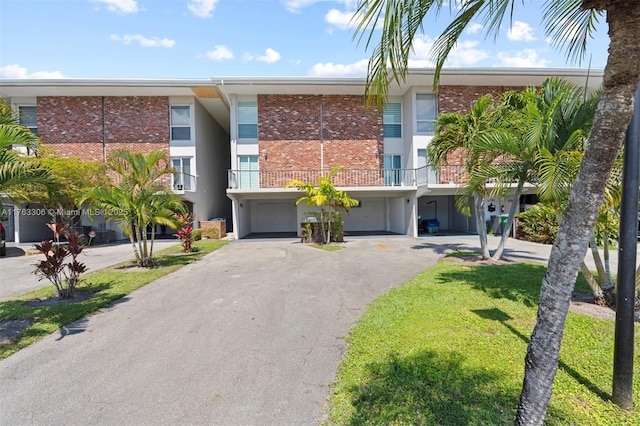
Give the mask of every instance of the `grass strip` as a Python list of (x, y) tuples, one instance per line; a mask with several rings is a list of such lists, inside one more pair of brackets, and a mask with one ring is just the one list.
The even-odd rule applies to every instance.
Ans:
[[(339, 368), (331, 399), (330, 424), (347, 425), (383, 424), (388, 425), (420, 424), (429, 425), (502, 425), (513, 424), (524, 373), (524, 359), (529, 338), (535, 324), (540, 286), (546, 266), (526, 263), (489, 265), (443, 261), (401, 286), (379, 298), (371, 304), (348, 338), (348, 348)], [(638, 425), (639, 413), (620, 411), (610, 400), (612, 381), (614, 323), (569, 312), (560, 358), (560, 363), (545, 425)], [(635, 380), (633, 392), (635, 401), (640, 401), (640, 380)], [(640, 332), (636, 331), (635, 352), (640, 354)], [(588, 291), (585, 282), (579, 281), (577, 290)], [(635, 370), (640, 371), (640, 357), (636, 357)]]
[(54, 286), (46, 286), (6, 301), (0, 302), (0, 321), (19, 320), (26, 320), (33, 323), (8, 344), (0, 347), (0, 359), (3, 359), (47, 335), (52, 333), (64, 326), (108, 305), (112, 302), (149, 283), (201, 258), (226, 244), (227, 240), (202, 240), (194, 243), (195, 252), (182, 254), (180, 245), (173, 246), (156, 253), (155, 257), (159, 267), (151, 269), (138, 268), (133, 271), (128, 267), (135, 266), (135, 262), (124, 262), (102, 270), (83, 275), (77, 289), (81, 292), (91, 293), (94, 297), (81, 301), (44, 306), (29, 306), (26, 302), (36, 299), (45, 299), (57, 296)]

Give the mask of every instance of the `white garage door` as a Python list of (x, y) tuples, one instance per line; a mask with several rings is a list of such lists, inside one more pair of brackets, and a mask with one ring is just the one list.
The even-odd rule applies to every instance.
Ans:
[(295, 202), (285, 202), (283, 203), (257, 203), (257, 228), (256, 232), (296, 232), (295, 215)]
[(344, 231), (382, 231), (386, 229), (385, 222), (386, 213), (385, 200), (365, 200), (361, 200), (361, 207), (350, 208), (350, 215), (344, 214)]

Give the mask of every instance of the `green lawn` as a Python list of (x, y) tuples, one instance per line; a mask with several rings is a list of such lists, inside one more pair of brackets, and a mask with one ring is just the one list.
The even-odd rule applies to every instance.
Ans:
[[(381, 297), (370, 306), (348, 339), (349, 345), (339, 369), (331, 400), (330, 423), (342, 425), (384, 424), (465, 425), (512, 425), (522, 383), (527, 342), (535, 323), (540, 283), (545, 271), (545, 266), (525, 263), (489, 265), (443, 261), (402, 286)], [(569, 312), (558, 371), (546, 423), (552, 425), (640, 425), (640, 414), (620, 412), (609, 400), (611, 389), (614, 325), (613, 321), (604, 321)], [(640, 403), (640, 379), (635, 379), (634, 400)], [(635, 353), (640, 355), (640, 331), (636, 335)], [(636, 357), (635, 371), (640, 371), (640, 357)], [(580, 290), (587, 291), (585, 283), (579, 283)]]
[(76, 320), (99, 309), (137, 289), (188, 264), (225, 245), (229, 241), (221, 240), (205, 240), (196, 242), (193, 246), (199, 251), (188, 254), (178, 254), (181, 250), (181, 246), (177, 245), (158, 252), (155, 256), (159, 264), (158, 268), (145, 270), (127, 271), (121, 267), (133, 265), (133, 262), (126, 262), (103, 270), (83, 275), (78, 291), (93, 293), (93, 297), (87, 300), (57, 305), (32, 307), (25, 304), (26, 301), (51, 297), (56, 295), (56, 289), (51, 285), (0, 303), (0, 321), (17, 320), (29, 320), (34, 322), (10, 344), (0, 347), (0, 360), (24, 347)]

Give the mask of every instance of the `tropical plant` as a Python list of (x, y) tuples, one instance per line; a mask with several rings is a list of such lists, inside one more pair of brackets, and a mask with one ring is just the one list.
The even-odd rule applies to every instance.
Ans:
[(515, 215), (518, 220), (517, 235), (519, 239), (545, 244), (552, 244), (557, 235), (558, 227), (555, 211), (552, 207), (542, 204), (538, 204), (528, 210)]
[(193, 216), (191, 213), (185, 214), (177, 213), (177, 216), (182, 224), (177, 233), (176, 232), (176, 237), (181, 240), (182, 250), (184, 253), (188, 253), (192, 252), (192, 245), (194, 240), (193, 233)]
[(332, 181), (333, 176), (345, 167), (337, 166), (331, 170), (327, 176), (318, 176), (316, 185), (298, 180), (293, 180), (287, 183), (286, 188), (296, 187), (299, 191), (303, 191), (308, 194), (300, 198), (296, 201), (296, 205), (304, 202), (309, 206), (317, 206), (320, 210), (320, 224), (322, 232), (322, 243), (325, 244), (331, 241), (331, 237), (333, 214), (337, 209), (342, 209), (348, 213), (350, 207), (358, 205), (359, 201), (349, 197), (345, 191), (336, 189)]
[[(87, 271), (85, 264), (77, 260), (78, 255), (83, 251), (83, 247), (80, 243), (80, 235), (74, 232), (66, 234), (68, 245), (63, 245), (58, 242), (54, 243), (52, 240), (44, 241), (40, 244), (35, 245), (36, 250), (44, 255), (45, 259), (36, 263), (35, 267), (34, 274), (38, 275), (40, 280), (45, 279), (49, 280), (55, 287), (58, 293), (59, 299), (65, 299), (74, 298), (76, 294), (76, 288), (81, 274)], [(68, 261), (64, 261), (70, 256), (72, 258)]]
[[(606, 14), (610, 40), (607, 64), (604, 71), (602, 95), (586, 145), (579, 172), (571, 190), (558, 235), (550, 256), (548, 269), (542, 284), (538, 319), (532, 334), (525, 362), (525, 376), (516, 418), (516, 424), (542, 424), (545, 417), (558, 364), (560, 346), (574, 284), (602, 204), (605, 188), (623, 142), (634, 108), (634, 98), (640, 80), (640, 33), (637, 28), (640, 17), (640, 2), (620, 0), (551, 0), (539, 3), (543, 9), (543, 26), (552, 45), (561, 49), (572, 59), (582, 59), (586, 44), (599, 18)], [(370, 102), (384, 102), (388, 89), (389, 71), (397, 82), (407, 74), (409, 56), (412, 52), (415, 35), (423, 29), (423, 21), (428, 12), (438, 13), (449, 3), (436, 0), (417, 1), (377, 0), (360, 0), (357, 15), (360, 19), (357, 31), (363, 36), (368, 32), (367, 47), (373, 43), (380, 20), (382, 29), (379, 41), (375, 45), (368, 70), (367, 93)], [(479, 18), (483, 23), (483, 31), (497, 38), (507, 15), (511, 17), (519, 3), (513, 0), (469, 0), (458, 4), (456, 15), (434, 44), (433, 55), (436, 59), (435, 78), (436, 84), (447, 57), (469, 24)], [(624, 396), (617, 401), (623, 408), (632, 409), (632, 400)]]
[(156, 225), (165, 225), (175, 230), (181, 223), (176, 213), (184, 213), (186, 209), (179, 196), (171, 191), (165, 178), (173, 172), (163, 151), (152, 151), (147, 154), (134, 153), (127, 150), (118, 150), (113, 153), (108, 162), (109, 168), (117, 174), (119, 183), (111, 188), (100, 187), (89, 190), (80, 201), (83, 205), (86, 201), (95, 209), (104, 213), (105, 218), (114, 221), (129, 237), (137, 264), (144, 267), (156, 266), (153, 257), (153, 248)]
[(11, 149), (15, 146), (22, 146), (35, 155), (39, 150), (40, 145), (38, 137), (27, 128), (19, 124), (19, 117), (4, 99), (0, 97), (0, 208), (3, 204), (3, 195), (16, 200), (30, 200), (30, 191), (26, 190), (27, 185), (36, 185), (50, 192), (54, 187), (55, 180), (50, 171), (38, 162), (27, 158), (19, 152)]

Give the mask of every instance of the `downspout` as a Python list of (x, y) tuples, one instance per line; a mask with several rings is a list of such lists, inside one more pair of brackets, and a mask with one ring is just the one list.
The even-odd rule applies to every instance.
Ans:
[(105, 97), (103, 96), (101, 97), (102, 109), (102, 144), (103, 158), (103, 162), (106, 163), (107, 161), (106, 140), (106, 132), (105, 111)]

